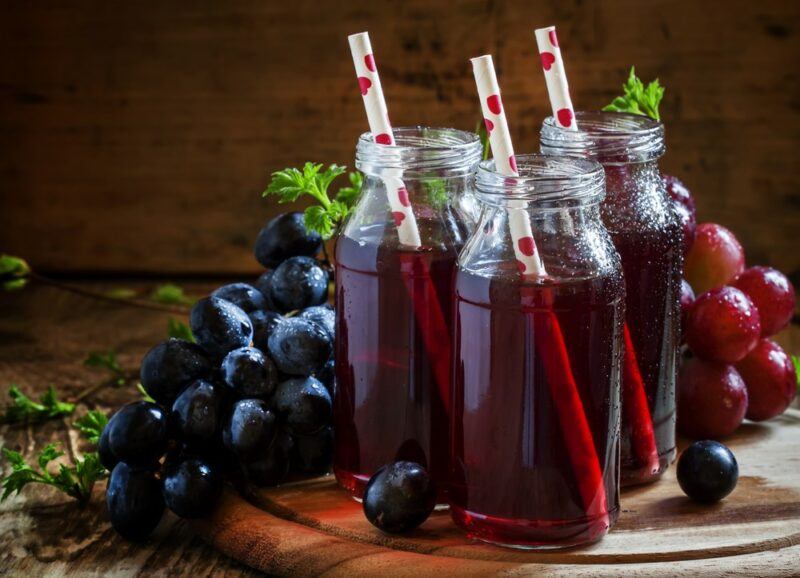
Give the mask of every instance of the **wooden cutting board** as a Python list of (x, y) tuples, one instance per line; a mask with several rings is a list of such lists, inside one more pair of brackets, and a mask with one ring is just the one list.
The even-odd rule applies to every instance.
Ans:
[(542, 576), (627, 576), (696, 575), (797, 576), (800, 572), (800, 411), (792, 410), (765, 424), (745, 424), (728, 441), (740, 465), (740, 481), (735, 491), (721, 503), (705, 507), (689, 501), (680, 490), (672, 467), (660, 482), (622, 492), (622, 513), (615, 528), (603, 541), (588, 547), (556, 552), (528, 552), (496, 547), (469, 540), (453, 525), (447, 512), (435, 512), (423, 526), (407, 536), (389, 536), (375, 529), (365, 520), (360, 506), (339, 489), (331, 476), (284, 485), (278, 488), (248, 490), (245, 497), (228, 490), (214, 516), (197, 524), (198, 531), (221, 551), (259, 570), (282, 575), (351, 576), (356, 573), (391, 575), (480, 575), (490, 573), (534, 574)]

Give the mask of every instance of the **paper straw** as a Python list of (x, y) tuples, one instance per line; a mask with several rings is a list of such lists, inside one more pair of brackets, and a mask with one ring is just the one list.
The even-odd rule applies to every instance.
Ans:
[(560, 127), (572, 130), (577, 130), (574, 111), (569, 92), (569, 88), (561, 52), (557, 38), (555, 25), (535, 30), (535, 34), (552, 110), (553, 116)]
[[(622, 396), (624, 420), (632, 427), (631, 444), (635, 459), (652, 473), (657, 472), (660, 466), (657, 446), (654, 433), (652, 419), (643, 379), (638, 364), (637, 358), (627, 322), (624, 328), (625, 355), (624, 355)], [(573, 131), (578, 130), (561, 51), (557, 37), (555, 25), (534, 30), (554, 119), (561, 128)]]
[[(368, 32), (361, 32), (348, 37), (359, 87), (366, 111), (370, 130), (376, 143), (393, 146), (395, 142), (386, 104)], [(421, 245), (421, 241), (416, 220), (411, 207), (406, 187), (399, 175), (388, 175), (383, 178), (387, 191), (387, 195), (400, 242), (404, 245), (417, 248)]]
[[(551, 395), (587, 516), (596, 517), (608, 524), (607, 498), (603, 476), (593, 437), (573, 373), (559, 319), (553, 310), (525, 314), (527, 330), (542, 362)], [(495, 164), (498, 172), (512, 178), (518, 175), (509, 129), (491, 56), (485, 55), (471, 60)], [(509, 209), (509, 221), (515, 252), (522, 274), (546, 274), (533, 239), (531, 224), (522, 201), (518, 201), (519, 209)], [(523, 286), (521, 291), (535, 291), (532, 287)]]
[[(491, 54), (471, 59), (474, 74), (496, 170), (501, 174), (511, 177), (519, 177), (509, 129)], [(522, 201), (510, 202), (509, 222), (515, 254), (520, 272), (524, 275), (545, 276), (546, 272), (535, 243), (529, 218)]]
[[(422, 273), (418, 276), (404, 274), (403, 278), (408, 292), (439, 391), (440, 399), (449, 414), (451, 345), (449, 331), (430, 272), (429, 266), (422, 255), (403, 251), (399, 256), (403, 269)], [(362, 95), (370, 129), (376, 143), (394, 146), (395, 142), (368, 32), (361, 32), (348, 37), (359, 86)], [(411, 248), (419, 248), (422, 244), (416, 219), (412, 209), (407, 190), (401, 178), (402, 171), (398, 168), (394, 176), (390, 170), (382, 176), (400, 243)]]

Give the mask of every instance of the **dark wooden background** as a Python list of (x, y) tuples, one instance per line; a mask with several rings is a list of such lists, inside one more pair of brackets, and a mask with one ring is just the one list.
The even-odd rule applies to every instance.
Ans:
[(42, 2), (3, 2), (0, 15), (0, 251), (24, 255), (41, 270), (72, 273), (181, 274), (244, 274), (258, 269), (249, 249), (260, 225), (279, 209), (259, 198), (270, 171), (307, 160), (351, 164), (355, 139), (367, 127), (346, 41), (347, 33), (370, 30), (394, 123), (474, 127), (480, 114), (467, 58), (487, 52), (495, 54), (518, 151), (538, 149), (538, 128), (548, 106), (532, 33), (534, 27), (557, 24), (577, 108), (599, 108), (612, 99), (632, 63), (646, 80), (658, 76), (668, 89), (664, 110), (669, 150), (662, 167), (684, 178), (696, 195), (702, 220), (718, 221), (733, 229), (746, 247), (750, 261), (773, 264), (800, 278), (800, 252), (795, 250), (800, 222), (800, 174), (797, 163), (800, 140), (800, 1), (744, 0), (485, 1), (381, 0), (266, 2), (262, 1)]

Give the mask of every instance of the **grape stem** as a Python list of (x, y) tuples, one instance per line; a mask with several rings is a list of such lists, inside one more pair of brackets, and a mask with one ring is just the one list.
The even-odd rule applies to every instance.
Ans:
[(190, 308), (182, 306), (162, 304), (135, 298), (131, 299), (111, 296), (95, 291), (83, 288), (79, 286), (59, 281), (31, 271), (27, 276), (32, 280), (85, 297), (97, 299), (107, 302), (116, 304), (178, 314), (187, 314)]

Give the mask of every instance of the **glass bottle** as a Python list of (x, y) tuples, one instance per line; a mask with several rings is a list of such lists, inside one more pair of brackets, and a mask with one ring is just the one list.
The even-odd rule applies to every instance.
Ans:
[[(451, 285), (456, 258), (474, 224), (474, 199), (470, 181), (483, 152), (477, 135), (449, 128), (395, 128), (396, 147), (374, 143), (369, 133), (361, 136), (356, 149), (356, 166), (365, 176), (361, 195), (336, 242), (335, 259), (336, 295), (336, 390), (334, 396), (334, 470), (338, 483), (359, 499), (370, 476), (383, 465), (398, 460), (411, 460), (426, 467), (440, 491), (440, 502), (444, 502), (449, 441), (448, 420), (450, 399), (452, 298)], [(412, 246), (402, 241), (387, 193), (387, 183), (402, 183), (419, 233), (420, 246)]]
[(626, 342), (622, 389), (622, 485), (630, 485), (653, 481), (659, 477), (676, 455), (675, 432), (675, 385), (679, 343), (679, 299), (683, 260), (681, 227), (662, 182), (657, 160), (665, 153), (664, 125), (645, 116), (610, 112), (576, 112), (577, 131), (569, 131), (558, 127), (551, 117), (545, 120), (541, 132), (541, 149), (543, 153), (584, 157), (599, 161), (605, 169), (607, 194), (602, 207), (603, 219), (622, 260), (627, 289), (625, 338)]
[[(454, 380), (453, 394), (450, 503), (453, 520), (471, 536), (489, 542), (523, 548), (548, 548), (572, 546), (600, 539), (615, 522), (619, 509), (619, 379), (624, 311), (624, 285), (619, 258), (601, 220), (599, 206), (604, 194), (604, 173), (597, 163), (578, 159), (529, 155), (516, 157), (520, 177), (511, 179), (495, 172), (492, 160), (481, 163), (476, 179), (477, 197), (482, 208), (478, 225), (460, 255), (455, 279)], [(509, 219), (510, 211), (525, 211), (531, 224), (535, 245), (544, 266), (544, 275), (522, 277), (517, 266)]]

